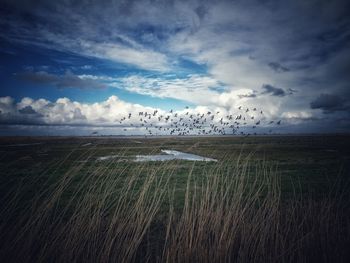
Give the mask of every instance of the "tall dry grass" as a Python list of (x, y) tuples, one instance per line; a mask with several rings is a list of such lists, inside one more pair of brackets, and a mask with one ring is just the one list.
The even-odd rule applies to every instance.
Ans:
[(207, 164), (198, 169), (198, 162), (187, 166), (186, 183), (178, 182), (178, 170), (184, 163), (177, 161), (155, 163), (119, 163), (114, 160), (103, 162), (81, 162), (81, 160), (92, 160), (95, 153), (92, 149), (76, 160), (69, 157), (53, 165), (40, 176), (25, 179), (14, 186), (2, 200), (0, 228), (0, 262), (7, 262), (345, 262), (349, 261), (350, 228), (348, 200), (336, 188), (322, 199), (295, 193), (293, 198), (282, 199), (280, 175), (276, 166), (267, 165), (263, 162), (252, 164), (250, 158), (222, 160), (216, 164)]

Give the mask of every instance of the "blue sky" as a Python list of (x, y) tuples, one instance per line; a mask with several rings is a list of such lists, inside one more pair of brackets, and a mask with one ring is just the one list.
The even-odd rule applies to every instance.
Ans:
[[(91, 130), (100, 128), (100, 133), (123, 134), (123, 130), (113, 127), (117, 119), (130, 112), (159, 110), (166, 112), (172, 109), (181, 113), (187, 105), (192, 112), (218, 111), (224, 115), (237, 114), (238, 107), (263, 109), (262, 132), (266, 130), (263, 124), (282, 119), (282, 125), (273, 128), (280, 133), (349, 132), (350, 122), (350, 44), (350, 7), (348, 1), (238, 1), (92, 1), (39, 1), (1, 0), (0, 17), (0, 76), (1, 80), (0, 101), (0, 134), (70, 134), (77, 124), (84, 128), (83, 134), (88, 134)], [(129, 129), (130, 134), (136, 131)]]

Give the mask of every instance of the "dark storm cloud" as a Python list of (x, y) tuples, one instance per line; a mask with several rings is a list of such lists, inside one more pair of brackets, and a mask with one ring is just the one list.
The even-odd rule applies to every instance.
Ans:
[(254, 93), (250, 93), (252, 94), (241, 94), (237, 95), (240, 99), (245, 98), (254, 98), (258, 96)]
[(289, 69), (283, 66), (279, 63), (275, 62), (270, 62), (268, 65), (270, 68), (277, 72), (285, 72), (289, 71)]
[(73, 119), (78, 120), (86, 120), (86, 116), (82, 114), (81, 110), (79, 108), (75, 108), (74, 111), (73, 115)]
[(289, 95), (291, 95), (299, 91), (296, 90), (291, 88), (288, 88), (287, 91)]
[(261, 87), (266, 91), (264, 91), (260, 94), (269, 94), (273, 96), (277, 96), (282, 97), (287, 95), (285, 91), (283, 89), (276, 87), (273, 86), (269, 84), (265, 84)]
[(337, 95), (329, 94), (322, 94), (314, 100), (310, 104), (311, 109), (322, 109), (325, 113), (329, 113), (337, 111), (345, 111), (350, 109), (349, 105), (347, 105), (346, 100), (346, 99)]
[(21, 109), (19, 109), (19, 112), (23, 114), (37, 114), (37, 113), (31, 106), (27, 106)]
[(42, 124), (44, 123), (43, 119), (43, 115), (35, 111), (31, 113), (27, 113), (30, 111), (27, 107), (24, 107), (28, 109), (24, 110), (18, 110), (18, 112), (7, 112), (5, 113), (0, 111), (0, 124), (15, 125), (35, 125)]
[(34, 84), (43, 85), (48, 85), (56, 87), (61, 89), (66, 88), (92, 89), (102, 89), (107, 87), (107, 85), (99, 82), (91, 78), (81, 78), (69, 71), (68, 71), (63, 75), (59, 75), (51, 74), (47, 72), (43, 71), (34, 72), (30, 71), (22, 73), (16, 74), (17, 78)]

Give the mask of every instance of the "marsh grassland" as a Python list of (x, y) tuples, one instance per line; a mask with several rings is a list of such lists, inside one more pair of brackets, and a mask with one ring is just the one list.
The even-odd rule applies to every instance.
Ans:
[[(350, 200), (349, 196), (350, 136), (274, 136), (270, 137), (256, 137), (128, 138), (0, 138), (0, 262), (336, 262), (350, 262)], [(148, 162), (132, 162), (133, 155), (159, 154), (162, 150), (175, 150), (217, 159), (219, 162), (198, 162), (179, 160)], [(110, 155), (115, 156), (99, 162), (98, 157)]]

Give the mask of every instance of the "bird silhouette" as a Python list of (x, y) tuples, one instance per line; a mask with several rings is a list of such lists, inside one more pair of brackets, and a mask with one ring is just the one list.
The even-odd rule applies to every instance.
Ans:
[[(226, 114), (220, 114), (220, 111), (214, 111), (208, 110), (204, 112), (193, 112), (187, 111), (183, 112), (170, 109), (168, 113), (163, 115), (160, 110), (144, 111), (138, 111), (138, 115), (139, 117), (136, 123), (132, 122), (133, 113), (131, 112), (127, 113), (116, 120), (119, 124), (132, 126), (143, 130), (145, 136), (151, 136), (164, 134), (181, 136), (192, 135), (224, 135), (228, 134), (249, 136), (258, 134), (258, 131), (251, 133), (245, 131), (250, 127), (257, 131), (257, 126), (262, 127), (275, 123), (280, 126), (282, 120), (276, 121), (272, 120), (270, 121), (265, 118), (261, 119), (256, 115), (249, 115), (248, 111), (255, 112), (259, 112), (263, 114), (262, 110), (255, 107), (251, 109), (247, 108), (242, 112), (242, 105), (237, 108), (241, 112), (238, 114), (231, 112), (226, 112)], [(128, 129), (124, 127), (123, 131), (128, 131)], [(184, 108), (189, 109), (189, 105)], [(273, 131), (270, 129), (269, 134)]]

